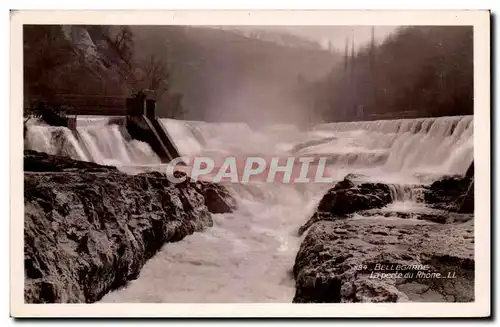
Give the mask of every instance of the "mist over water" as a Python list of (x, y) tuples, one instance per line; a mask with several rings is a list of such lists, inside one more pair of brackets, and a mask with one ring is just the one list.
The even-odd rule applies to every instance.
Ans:
[[(313, 214), (317, 204), (323, 195), (332, 185), (324, 184), (293, 184), (251, 183), (247, 184), (226, 184), (237, 200), (239, 207), (235, 213), (214, 215), (214, 226), (201, 233), (196, 233), (179, 242), (166, 244), (155, 256), (146, 263), (138, 279), (129, 283), (125, 288), (109, 293), (101, 302), (291, 302), (295, 291), (291, 271), (301, 239), (297, 234), (298, 228)], [(405, 211), (427, 210), (419, 201), (418, 186), (429, 183), (445, 175), (465, 173), (473, 159), (473, 116), (454, 116), (437, 118), (322, 124), (309, 131), (301, 131), (291, 125), (276, 125), (253, 128), (243, 123), (212, 123), (163, 119), (159, 120), (174, 140), (183, 156), (205, 155), (210, 157), (241, 156), (311, 156), (328, 158), (328, 166), (338, 181), (350, 173), (356, 173), (359, 180), (378, 181), (389, 184), (394, 201), (386, 210)], [(75, 133), (65, 128), (31, 124), (28, 128), (25, 148), (69, 156), (76, 159), (116, 165), (122, 170), (135, 172), (147, 169), (163, 170), (164, 166), (147, 144), (131, 139), (119, 125), (110, 125), (108, 120), (85, 118)]]

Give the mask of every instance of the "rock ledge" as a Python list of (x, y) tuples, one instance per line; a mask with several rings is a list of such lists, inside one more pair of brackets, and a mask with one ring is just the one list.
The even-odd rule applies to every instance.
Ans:
[(28, 150), (25, 154), (24, 196), (25, 211), (24, 222), (25, 303), (84, 302), (90, 303), (100, 300), (104, 294), (125, 284), (130, 280), (137, 278), (144, 263), (158, 251), (165, 243), (178, 241), (192, 233), (202, 231), (213, 224), (209, 208), (215, 202), (214, 211), (225, 212), (235, 208), (221, 205), (228, 199), (218, 199), (217, 195), (229, 196), (222, 186), (213, 186), (209, 199), (205, 195), (201, 186), (188, 181), (180, 184), (171, 184), (163, 174), (155, 172), (129, 176), (113, 168), (35, 152)]

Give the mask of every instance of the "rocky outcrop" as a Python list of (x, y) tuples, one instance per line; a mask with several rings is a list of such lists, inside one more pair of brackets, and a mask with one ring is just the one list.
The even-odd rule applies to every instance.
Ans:
[(381, 209), (376, 209), (361, 211), (357, 213), (359, 216), (368, 217), (381, 217), (392, 218), (405, 219), (424, 220), (436, 223), (444, 224), (451, 223), (460, 222), (464, 222), (473, 219), (473, 214), (463, 213), (449, 212), (449, 211), (426, 208), (425, 210), (416, 210), (412, 212), (408, 211), (404, 211)]
[(118, 169), (113, 166), (108, 166), (97, 164), (92, 162), (78, 161), (67, 158), (67, 157), (51, 155), (44, 153), (31, 150), (24, 150), (24, 172), (72, 172), (83, 171), (92, 173), (97, 172), (104, 172), (117, 173)]
[(201, 181), (196, 184), (200, 188), (205, 200), (205, 204), (210, 212), (215, 214), (232, 212), (236, 209), (237, 205), (235, 199), (231, 195), (226, 188), (218, 184), (210, 183)]
[(296, 292), (293, 302), (404, 302), (408, 301), (425, 302), (467, 302), (474, 301), (474, 241), (473, 220), (455, 224), (436, 224), (424, 221), (380, 218), (363, 218), (332, 221), (321, 221), (312, 226), (300, 247), (293, 270), (296, 281)]
[(457, 203), (458, 212), (461, 213), (466, 213), (473, 214), (474, 212), (474, 182), (472, 181), (466, 193), (458, 198)]
[[(187, 235), (203, 230), (213, 224), (209, 209), (213, 205), (212, 211), (223, 212), (228, 208), (221, 205), (222, 200), (210, 191), (207, 195), (203, 193), (204, 188), (188, 180), (179, 184), (170, 183), (164, 174), (153, 172), (136, 175), (128, 175), (120, 172), (114, 168), (28, 151), (25, 155), (24, 199), (25, 207), (24, 232), (25, 246), (25, 301), (29, 303), (78, 302), (95, 302), (111, 290), (124, 285), (127, 281), (137, 278), (144, 263), (167, 242), (179, 241)], [(227, 197), (227, 193), (220, 192), (216, 195)], [(222, 190), (221, 185), (213, 188)]]
[(426, 188), (424, 195), (424, 201), (430, 206), (434, 208), (446, 210), (456, 210), (456, 202), (459, 197), (464, 195), (470, 183), (470, 180), (462, 177), (447, 177), (434, 182)]
[(474, 213), (474, 189), (473, 185), (474, 181), (474, 166), (472, 163), (464, 176), (449, 176), (437, 181), (436, 181), (426, 188), (424, 194), (424, 200), (430, 207), (452, 211), (458, 211), (462, 213)]
[(319, 203), (315, 213), (304, 225), (299, 228), (299, 235), (301, 235), (314, 223), (321, 220), (336, 220), (358, 211), (384, 207), (392, 201), (390, 189), (388, 185), (380, 183), (362, 183), (356, 186), (348, 177), (339, 182), (325, 194)]
[[(470, 168), (465, 177), (446, 177), (428, 186), (412, 186), (429, 207), (410, 212), (382, 208), (398, 197), (391, 193), (391, 187), (385, 184), (356, 182), (356, 176), (350, 175), (330, 189), (320, 202), (316, 212), (299, 230), (300, 235), (309, 230), (297, 254), (293, 272), (296, 282), (295, 302), (467, 302), (474, 301), (474, 232), (473, 228), (473, 172)], [(472, 211), (469, 205), (472, 200)]]
[(363, 183), (356, 186), (348, 180), (337, 183), (323, 198), (318, 205), (318, 212), (324, 213), (328, 213), (332, 215), (343, 216), (357, 211), (383, 207), (392, 201), (391, 196), (390, 189), (388, 185), (380, 183)]

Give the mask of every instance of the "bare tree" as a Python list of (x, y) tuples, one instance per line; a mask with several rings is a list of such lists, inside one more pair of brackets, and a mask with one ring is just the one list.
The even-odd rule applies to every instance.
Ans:
[[(118, 54), (123, 60), (126, 63), (130, 65), (133, 57), (133, 52), (134, 36), (132, 31), (129, 26), (120, 26), (118, 30), (115, 35), (110, 37), (110, 42)], [(112, 34), (108, 29), (108, 33)]]
[(144, 89), (148, 89), (154, 92), (157, 97), (161, 97), (163, 94), (169, 90), (169, 81), (170, 75), (168, 67), (166, 63), (162, 60), (158, 58), (153, 55), (146, 59), (140, 69), (142, 75), (139, 79)]
[(158, 97), (160, 96), (169, 89), (169, 81), (170, 75), (167, 64), (163, 60), (159, 59), (153, 55), (148, 58), (144, 67), (144, 71), (146, 79), (146, 84), (147, 88), (154, 91)]
[(153, 55), (152, 55), (142, 62), (136, 70), (135, 79), (135, 88), (138, 90), (144, 90), (146, 89), (153, 93), (157, 101), (157, 115), (162, 117), (179, 118), (185, 113), (185, 111), (182, 105), (182, 94), (178, 93), (171, 93), (170, 91), (171, 75), (167, 63), (163, 60)]

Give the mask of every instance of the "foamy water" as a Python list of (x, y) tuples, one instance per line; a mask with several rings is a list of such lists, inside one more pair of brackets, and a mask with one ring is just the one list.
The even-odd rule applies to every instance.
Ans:
[[(234, 184), (227, 185), (238, 201), (239, 208), (235, 213), (214, 215), (214, 226), (201, 233), (195, 233), (176, 243), (168, 243), (151, 259), (146, 263), (138, 279), (130, 282), (126, 287), (107, 294), (101, 302), (291, 302), (295, 291), (291, 271), (301, 239), (297, 235), (297, 230), (312, 214), (318, 202), (330, 185), (322, 184)], [(254, 131), (244, 124), (218, 124), (199, 122), (187, 122), (163, 119), (159, 120), (175, 141), (182, 155), (237, 156), (273, 155), (280, 156), (328, 156), (330, 168), (339, 180), (349, 173), (356, 173), (359, 180), (376, 181), (391, 184), (391, 193), (395, 202), (384, 210), (414, 212), (427, 209), (419, 202), (418, 187), (444, 175), (465, 173), (473, 159), (472, 116), (402, 120), (328, 124), (320, 125), (310, 132), (300, 132), (292, 127), (282, 126)], [(87, 123), (78, 128), (76, 135), (67, 129), (36, 125), (29, 126), (26, 147), (54, 154), (61, 153), (77, 159), (101, 162), (118, 161), (120, 169), (133, 173), (143, 170), (164, 168), (147, 144), (132, 140), (116, 125), (107, 125), (98, 119), (99, 123)]]
[[(103, 298), (101, 302), (290, 302), (294, 294), (294, 282), (290, 274), (300, 242), (297, 236), (297, 227), (303, 222), (304, 217), (313, 213), (316, 204), (311, 197), (289, 185), (282, 187), (268, 185), (267, 189), (241, 191), (242, 197), (238, 197), (239, 209), (236, 213), (214, 215), (214, 226), (202, 233), (196, 233), (187, 237), (181, 242), (166, 244), (158, 254), (146, 263), (138, 279), (129, 283), (126, 288), (110, 293)], [(286, 206), (281, 206), (284, 196), (290, 203)]]
[(118, 167), (158, 165), (162, 162), (147, 143), (132, 139), (128, 133), (125, 127), (117, 124), (110, 124), (110, 119), (106, 117), (87, 116), (83, 118), (79, 118), (77, 124), (77, 128), (73, 131), (65, 127), (48, 126), (44, 124), (31, 123), (28, 127), (25, 143), (25, 148), (55, 155), (61, 155), (70, 157), (76, 160), (90, 161), (106, 165), (114, 165)]

